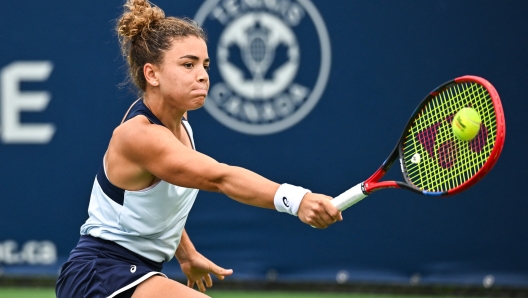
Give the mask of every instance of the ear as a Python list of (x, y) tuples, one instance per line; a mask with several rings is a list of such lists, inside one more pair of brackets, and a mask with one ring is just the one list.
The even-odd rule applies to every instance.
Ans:
[(157, 75), (157, 67), (154, 65), (150, 63), (146, 63), (143, 68), (144, 75), (147, 82), (149, 84), (152, 86), (158, 86), (159, 84), (158, 78)]

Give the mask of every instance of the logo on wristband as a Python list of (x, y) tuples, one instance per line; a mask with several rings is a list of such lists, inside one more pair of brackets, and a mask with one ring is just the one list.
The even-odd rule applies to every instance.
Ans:
[(285, 197), (283, 197), (283, 202), (286, 207), (289, 207), (289, 202), (287, 198)]

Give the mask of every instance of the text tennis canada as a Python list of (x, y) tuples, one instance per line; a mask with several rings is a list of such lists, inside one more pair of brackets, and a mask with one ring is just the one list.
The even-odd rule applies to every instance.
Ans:
[[(303, 119), (313, 108), (318, 101), (326, 85), (330, 67), (330, 45), (327, 31), (324, 22), (314, 5), (308, 0), (291, 1), (287, 0), (264, 1), (252, 0), (226, 1), (209, 0), (203, 3), (195, 17), (195, 21), (207, 28), (210, 47), (210, 55), (214, 62), (210, 72), (212, 84), (204, 108), (217, 120), (228, 127), (239, 132), (257, 135), (277, 133), (294, 125)], [(306, 34), (307, 29), (313, 31), (313, 34)]]

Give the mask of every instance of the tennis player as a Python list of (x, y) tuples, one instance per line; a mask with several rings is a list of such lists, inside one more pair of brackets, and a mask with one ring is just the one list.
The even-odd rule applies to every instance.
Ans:
[[(342, 220), (341, 214), (331, 203), (331, 197), (312, 193), (304, 188), (287, 184), (280, 185), (246, 169), (224, 164), (196, 151), (191, 127), (187, 119), (187, 111), (195, 110), (203, 106), (209, 87), (208, 69), (210, 61), (208, 55), (204, 31), (192, 21), (165, 16), (163, 11), (145, 0), (127, 0), (125, 10), (117, 24), (123, 55), (127, 58), (131, 79), (142, 95), (128, 110), (122, 122), (114, 131), (94, 182), (88, 209), (89, 217), (82, 227), (80, 240), (63, 266), (56, 285), (56, 293), (59, 298), (91, 297), (208, 297), (203, 292), (212, 285), (211, 273), (221, 280), (234, 272), (218, 266), (196, 251), (184, 228), (188, 214), (199, 190), (220, 192), (241, 203), (272, 209), (298, 216), (301, 221), (318, 228), (325, 228), (334, 222)], [(163, 263), (171, 260), (175, 256), (188, 280), (186, 286), (168, 278), (161, 272)]]

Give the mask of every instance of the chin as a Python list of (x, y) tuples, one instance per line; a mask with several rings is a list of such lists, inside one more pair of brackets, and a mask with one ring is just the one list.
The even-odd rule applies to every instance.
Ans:
[(190, 110), (195, 110), (201, 108), (205, 103), (205, 97), (201, 98), (199, 98), (193, 101), (193, 108)]

